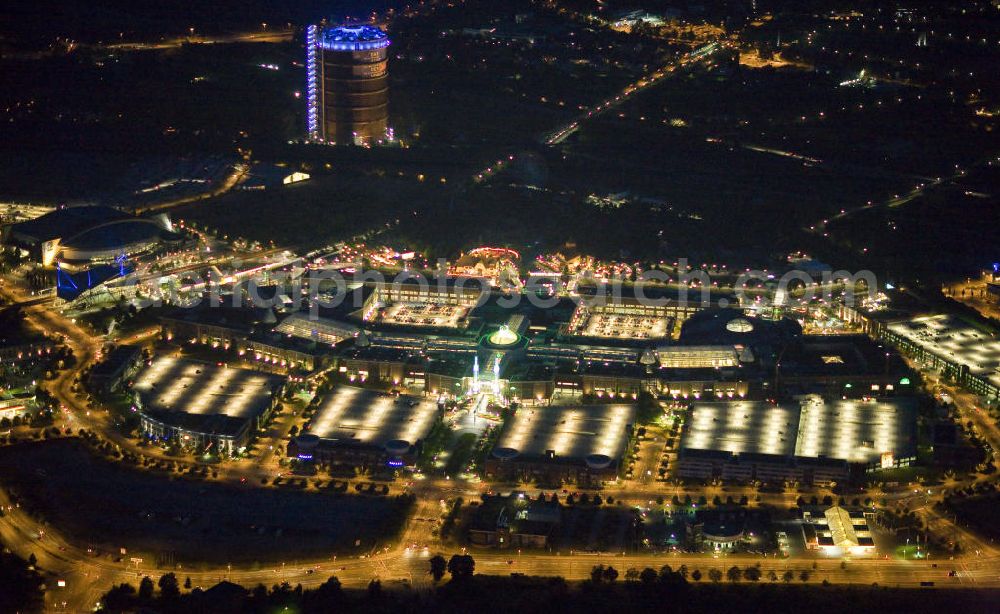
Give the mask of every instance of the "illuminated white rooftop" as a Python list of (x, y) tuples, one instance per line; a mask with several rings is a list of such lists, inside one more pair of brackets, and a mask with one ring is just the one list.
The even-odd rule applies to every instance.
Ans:
[(151, 410), (184, 412), (192, 414), (221, 414), (242, 418), (253, 417), (264, 412), (270, 404), (273, 387), (283, 379), (278, 376), (247, 370), (190, 361), (168, 356), (155, 358), (151, 366), (142, 371), (135, 383), (134, 390), (138, 392), (144, 407)]
[(910, 341), (943, 359), (967, 366), (972, 374), (990, 379), (994, 383), (1000, 386), (1000, 339), (966, 324), (956, 317), (947, 315), (939, 315), (916, 318), (908, 321), (888, 324), (888, 330)]
[(704, 403), (694, 405), (687, 419), (681, 446), (690, 449), (723, 450), (737, 454), (746, 453), (761, 453), (788, 456), (794, 453), (799, 424), (799, 408), (795, 406), (777, 406), (761, 401), (739, 401), (730, 403)]
[(390, 441), (401, 440), (414, 444), (425, 437), (432, 427), (437, 416), (437, 405), (435, 399), (403, 396), (397, 397), (371, 390), (353, 387), (340, 386), (321, 400), (318, 411), (313, 419), (309, 432), (323, 439), (367, 444), (381, 447)]
[(563, 407), (520, 408), (513, 418), (509, 419), (496, 445), (497, 448), (511, 448), (523, 456), (545, 456), (551, 449), (557, 458), (584, 459), (591, 455), (603, 455), (615, 460), (623, 455), (628, 439), (626, 426), (634, 423), (636, 406), (625, 404)]
[(685, 426), (681, 444), (682, 449), (723, 450), (737, 454), (754, 453), (804, 457), (821, 457), (846, 460), (853, 463), (872, 463), (880, 461), (883, 453), (892, 453), (897, 459), (915, 456), (916, 406), (908, 399), (881, 401), (844, 400), (824, 401), (817, 397), (809, 397), (800, 404), (773, 405), (765, 402), (742, 401), (727, 403), (702, 403), (693, 405)]

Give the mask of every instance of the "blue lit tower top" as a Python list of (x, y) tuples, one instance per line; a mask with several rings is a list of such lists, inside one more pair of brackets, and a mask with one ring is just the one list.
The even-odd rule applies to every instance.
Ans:
[(315, 142), (343, 144), (368, 144), (388, 138), (388, 83), (387, 76), (389, 38), (382, 29), (369, 25), (329, 26), (313, 26), (306, 29), (307, 76), (307, 121), (309, 138)]
[(361, 51), (378, 49), (390, 46), (390, 41), (384, 31), (377, 27), (368, 25), (361, 25), (357, 26), (344, 26), (326, 29), (322, 30), (317, 42), (322, 49), (337, 51)]

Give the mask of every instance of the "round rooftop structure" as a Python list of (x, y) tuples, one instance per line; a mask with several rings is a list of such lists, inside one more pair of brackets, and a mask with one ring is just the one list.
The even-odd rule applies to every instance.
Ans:
[(520, 454), (518, 450), (508, 447), (497, 447), (492, 452), (492, 456), (502, 461), (507, 461), (516, 458)]
[(685, 320), (681, 328), (680, 341), (686, 345), (707, 345), (736, 344), (757, 346), (762, 344), (777, 345), (789, 342), (802, 335), (802, 327), (795, 321), (786, 317), (775, 320), (768, 320), (746, 315), (740, 308), (727, 308), (721, 309), (711, 308), (699, 311)]
[(401, 456), (405, 454), (409, 451), (411, 446), (410, 442), (400, 439), (392, 440), (385, 444), (384, 448), (387, 453), (394, 456)]
[(326, 50), (339, 51), (361, 51), (378, 49), (388, 47), (390, 43), (386, 33), (378, 27), (369, 25), (359, 25), (355, 26), (342, 26), (323, 29), (318, 40), (319, 46)]
[(603, 454), (590, 454), (584, 459), (588, 468), (596, 470), (601, 469), (606, 469), (611, 465), (612, 461), (611, 457)]
[(752, 323), (745, 318), (733, 318), (727, 322), (725, 326), (727, 331), (739, 333), (748, 333), (753, 331), (754, 327)]
[(520, 337), (506, 325), (502, 325), (499, 329), (489, 336), (488, 340), (491, 345), (498, 346), (509, 346), (515, 344)]

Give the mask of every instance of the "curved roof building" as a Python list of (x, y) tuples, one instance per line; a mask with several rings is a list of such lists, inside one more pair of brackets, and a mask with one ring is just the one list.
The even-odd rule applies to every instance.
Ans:
[(113, 208), (100, 206), (84, 206), (59, 209), (35, 219), (13, 225), (6, 240), (27, 249), (46, 266), (59, 262), (82, 265), (104, 262), (112, 262), (122, 254), (131, 255), (150, 251), (165, 241), (175, 241), (181, 237), (169, 230), (167, 221), (164, 217), (147, 218), (134, 216)]

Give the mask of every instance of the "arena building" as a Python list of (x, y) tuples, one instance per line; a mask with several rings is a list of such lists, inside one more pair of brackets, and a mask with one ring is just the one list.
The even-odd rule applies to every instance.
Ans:
[(611, 404), (540, 408), (522, 408), (506, 421), (501, 434), (487, 461), (486, 474), (491, 478), (507, 481), (532, 481), (542, 484), (572, 483), (582, 485), (593, 485), (617, 479), (621, 464), (632, 443), (636, 406), (627, 404)]
[(441, 417), (442, 412), (435, 399), (392, 395), (376, 391), (347, 386), (340, 386), (319, 400), (316, 413), (299, 436), (293, 438), (288, 447), (288, 456), (335, 465), (345, 465), (378, 469), (385, 467), (395, 468), (412, 465), (418, 457), (424, 440)]
[(388, 123), (388, 49), (390, 42), (385, 32), (376, 27), (368, 25), (329, 27), (322, 25), (311, 25), (306, 28), (307, 78), (306, 94), (307, 106), (307, 132), (311, 141), (335, 144), (369, 144), (390, 138)]
[(12, 225), (5, 230), (4, 242), (25, 249), (31, 258), (45, 266), (59, 265), (71, 271), (85, 269), (92, 265), (114, 263), (123, 256), (130, 257), (151, 252), (166, 243), (175, 243), (181, 241), (181, 236), (173, 232), (169, 220), (163, 215), (152, 217), (137, 217), (109, 207), (97, 206), (81, 206), (58, 209), (34, 219)]
[(158, 358), (138, 376), (132, 389), (134, 401), (139, 413), (143, 432), (150, 440), (173, 443), (198, 452), (230, 456), (240, 452), (250, 443), (251, 436), (268, 420), (282, 389), (283, 378), (269, 374), (164, 356)]

